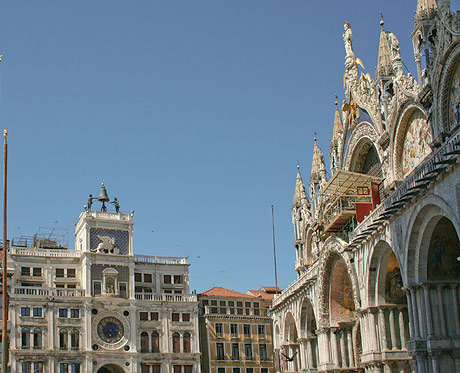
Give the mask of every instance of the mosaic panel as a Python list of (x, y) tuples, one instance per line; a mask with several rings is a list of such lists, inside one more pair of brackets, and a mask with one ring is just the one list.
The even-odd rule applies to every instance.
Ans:
[(98, 229), (92, 228), (90, 232), (90, 250), (95, 252), (99, 244), (104, 242), (98, 237), (109, 237), (114, 240), (114, 247), (118, 249), (120, 254), (127, 255), (129, 251), (129, 235), (127, 231), (118, 231), (114, 230)]

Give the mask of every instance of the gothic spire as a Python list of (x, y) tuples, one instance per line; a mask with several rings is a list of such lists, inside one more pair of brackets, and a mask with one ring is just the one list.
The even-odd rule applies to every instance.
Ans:
[(392, 64), (390, 43), (388, 37), (388, 33), (384, 29), (384, 23), (383, 18), (380, 22), (381, 27), (379, 48), (377, 69), (376, 70), (376, 80), (383, 77), (387, 77), (391, 74), (392, 68)]
[(431, 19), (438, 8), (436, 0), (418, 0), (415, 14), (415, 18), (416, 24), (418, 20), (426, 20)]
[(296, 181), (295, 192), (293, 200), (293, 204), (294, 206), (298, 206), (302, 204), (303, 203), (308, 203), (308, 199), (306, 193), (304, 184), (301, 176), (299, 164), (297, 166), (297, 176)]
[(335, 103), (335, 107), (336, 106), (334, 119), (333, 132), (333, 142), (336, 141), (339, 137), (340, 133), (343, 133), (343, 125), (340, 113), (338, 107), (338, 103), (336, 99)]
[(416, 15), (418, 15), (423, 12), (426, 11), (430, 11), (435, 10), (437, 9), (437, 5), (436, 0), (418, 0), (417, 2)]
[(319, 147), (317, 143), (317, 139), (315, 134), (314, 143), (314, 145), (312, 165), (310, 178), (310, 182), (315, 181), (326, 181), (326, 172), (323, 153)]

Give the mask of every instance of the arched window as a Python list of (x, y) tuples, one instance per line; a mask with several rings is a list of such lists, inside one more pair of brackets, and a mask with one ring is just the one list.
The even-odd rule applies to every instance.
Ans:
[(141, 342), (141, 352), (149, 352), (149, 336), (147, 332), (142, 332), (140, 336)]
[(189, 333), (185, 333), (183, 336), (183, 352), (186, 353), (190, 353), (191, 351), (191, 336)]
[(66, 329), (60, 329), (59, 334), (59, 346), (60, 350), (66, 350), (68, 347), (68, 333)]
[(77, 329), (73, 329), (70, 336), (71, 340), (70, 343), (72, 351), (73, 350), (78, 350), (79, 348), (79, 332)]
[(173, 347), (173, 353), (180, 353), (180, 337), (179, 333), (174, 333), (172, 337)]
[(26, 349), (30, 348), (30, 329), (28, 328), (22, 328), (21, 335), (21, 348)]
[(42, 347), (42, 332), (40, 328), (35, 328), (33, 331), (33, 345), (34, 349), (41, 349)]
[(152, 352), (160, 352), (159, 339), (159, 334), (157, 332), (153, 332), (152, 335)]

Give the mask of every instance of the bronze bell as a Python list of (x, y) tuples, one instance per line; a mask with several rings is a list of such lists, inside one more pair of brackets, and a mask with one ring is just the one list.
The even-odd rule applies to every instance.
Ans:
[(104, 181), (102, 181), (102, 185), (100, 190), (100, 194), (98, 198), (98, 201), (103, 202), (109, 202), (110, 200), (107, 194), (107, 191), (104, 184)]
[(98, 201), (102, 202), (102, 206), (101, 211), (106, 212), (107, 210), (106, 205), (105, 207), (105, 202), (109, 202), (110, 200), (107, 194), (107, 191), (104, 184), (104, 182), (102, 179), (102, 185), (100, 190), (100, 194), (98, 198)]

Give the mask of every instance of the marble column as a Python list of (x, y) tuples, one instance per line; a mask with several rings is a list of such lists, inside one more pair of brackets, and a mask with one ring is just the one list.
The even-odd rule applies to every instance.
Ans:
[(420, 332), (418, 320), (417, 306), (416, 301), (416, 295), (415, 290), (413, 287), (409, 289), (410, 299), (410, 309), (411, 313), (410, 314), (412, 319), (409, 325), (413, 325), (413, 334), (411, 335), (412, 339), (418, 339), (420, 336)]
[(380, 308), (379, 310), (378, 321), (379, 325), (380, 335), (381, 346), (382, 350), (387, 350), (388, 346), (386, 336), (386, 329), (385, 314), (384, 309)]
[(401, 345), (401, 349), (405, 348), (406, 346), (406, 326), (404, 318), (404, 309), (401, 309), (400, 308), (398, 317), (399, 321), (399, 328)]
[(424, 354), (420, 354), (420, 353), (416, 355), (416, 361), (417, 373), (426, 373), (426, 355)]
[(442, 285), (438, 285), (436, 288), (438, 297), (439, 315), (440, 316), (441, 332), (442, 336), (445, 337), (447, 336), (446, 325), (444, 309), (444, 305), (442, 293)]
[(349, 366), (347, 360), (347, 355), (345, 339), (346, 339), (346, 331), (343, 329), (341, 329), (341, 333), (339, 337), (340, 341), (341, 355), (341, 367), (347, 367)]
[(418, 313), (418, 321), (420, 336), (422, 338), (426, 336), (426, 326), (424, 322), (422, 321), (426, 318), (424, 313), (425, 309), (424, 304), (422, 293), (421, 286), (417, 286), (415, 290), (415, 295)]
[(389, 312), (390, 335), (390, 341), (392, 350), (397, 350), (398, 348), (397, 337), (395, 323), (395, 308), (391, 308)]
[(459, 308), (457, 294), (458, 290), (458, 285), (454, 284), (451, 284), (451, 291), (453, 304), (453, 308), (455, 321), (455, 335), (458, 336), (460, 335), (460, 323), (459, 316), (460, 318), (459, 312)]
[(307, 369), (308, 365), (307, 366), (306, 351), (306, 341), (304, 338), (300, 338), (298, 339), (299, 345), (300, 365), (300, 369), (303, 370), (303, 369)]
[(354, 357), (354, 353), (352, 337), (352, 333), (353, 329), (351, 329), (346, 331), (348, 346), (349, 365), (351, 367), (355, 366)]
[(434, 335), (433, 330), (433, 322), (430, 295), (430, 286), (426, 284), (423, 288), (425, 301), (426, 315), (426, 322), (428, 334), (428, 338)]
[(305, 366), (305, 368), (310, 369), (314, 367), (313, 361), (313, 353), (312, 342), (312, 338), (308, 338), (307, 341), (307, 350), (306, 348), (307, 363)]
[(378, 340), (377, 342), (376, 323), (374, 310), (370, 309), (369, 310), (369, 320), (370, 336), (371, 340), (370, 343), (371, 351), (375, 351), (379, 349)]
[(415, 321), (413, 317), (412, 307), (412, 303), (411, 296), (410, 292), (408, 288), (405, 288), (407, 303), (408, 309), (408, 313), (410, 337), (411, 338), (415, 339), (416, 337), (415, 331), (415, 327), (414, 325)]
[(439, 373), (439, 361), (440, 351), (430, 351), (431, 362), (432, 368), (433, 373)]
[(335, 333), (337, 329), (331, 329), (330, 331), (331, 341), (332, 355), (332, 359), (337, 368), (338, 366), (339, 368), (339, 361), (338, 344), (337, 337), (336, 333)]

